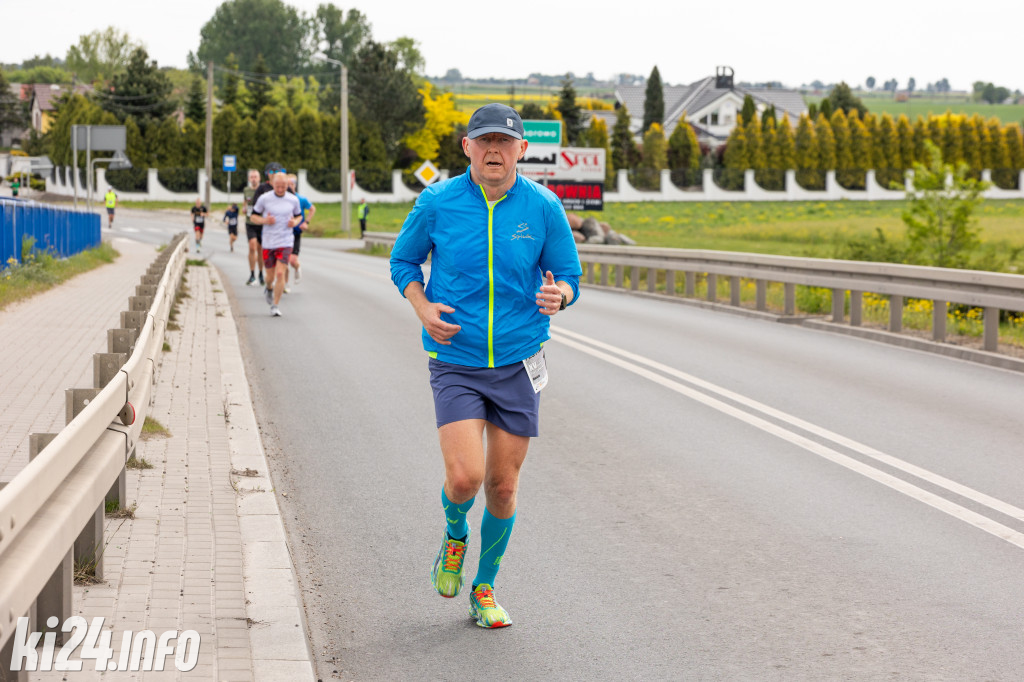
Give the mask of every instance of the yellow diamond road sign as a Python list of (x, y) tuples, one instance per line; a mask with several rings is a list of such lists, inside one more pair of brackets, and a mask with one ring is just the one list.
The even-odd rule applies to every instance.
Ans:
[(414, 172), (414, 176), (425, 186), (428, 186), (438, 179), (440, 174), (437, 168), (428, 159)]

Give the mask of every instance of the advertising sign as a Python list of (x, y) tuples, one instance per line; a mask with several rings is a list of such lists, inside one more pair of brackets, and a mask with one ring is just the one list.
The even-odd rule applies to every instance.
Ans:
[(546, 186), (558, 196), (566, 210), (573, 211), (603, 211), (603, 182), (573, 182), (558, 180), (549, 180)]

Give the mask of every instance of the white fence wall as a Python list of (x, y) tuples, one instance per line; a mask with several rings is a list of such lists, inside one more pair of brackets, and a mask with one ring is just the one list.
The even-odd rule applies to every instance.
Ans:
[[(905, 198), (905, 192), (883, 188), (876, 180), (874, 171), (867, 170), (866, 190), (851, 190), (841, 187), (836, 180), (834, 171), (827, 171), (825, 190), (806, 190), (796, 183), (794, 170), (786, 170), (785, 190), (777, 191), (764, 190), (755, 183), (753, 170), (745, 171), (744, 190), (735, 191), (722, 189), (715, 183), (712, 169), (704, 169), (701, 189), (684, 190), (672, 185), (669, 170), (661, 170), (661, 189), (657, 191), (639, 191), (629, 183), (627, 170), (618, 170), (618, 191), (604, 193), (604, 202), (731, 201), (757, 202), (764, 201), (900, 200)], [(170, 192), (159, 183), (157, 169), (149, 168), (147, 192), (118, 192), (121, 201), (160, 201), (193, 202), (197, 196), (202, 196), (206, 178), (205, 169), (198, 170), (197, 191), (187, 193)], [(376, 193), (365, 190), (356, 182), (350, 192), (350, 201), (357, 203), (364, 199), (370, 203), (398, 203), (413, 201), (418, 193), (402, 184), (401, 171), (392, 172), (392, 193)], [(302, 193), (314, 203), (340, 203), (341, 194), (320, 192), (308, 185), (306, 169), (300, 169), (296, 172)], [(988, 199), (1024, 199), (1024, 171), (1020, 171), (1018, 190), (1008, 190), (992, 187), (983, 194)], [(239, 186), (230, 194), (211, 187), (211, 202), (222, 203), (240, 200), (244, 177), (239, 173)], [(72, 197), (76, 188), (47, 177), (47, 192)], [(105, 169), (96, 168), (97, 183), (93, 199), (100, 200), (106, 188)], [(982, 170), (982, 178), (991, 182), (991, 170)], [(448, 178), (449, 171), (441, 170), (440, 179)], [(85, 191), (78, 187), (78, 197), (85, 199)]]

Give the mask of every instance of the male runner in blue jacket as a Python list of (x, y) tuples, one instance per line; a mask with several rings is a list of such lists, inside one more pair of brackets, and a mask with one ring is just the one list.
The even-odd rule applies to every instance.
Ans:
[[(481, 627), (493, 628), (511, 625), (509, 614), (495, 601), (492, 587), (515, 520), (518, 478), (530, 441), (539, 431), (539, 391), (548, 381), (542, 344), (549, 338), (549, 318), (576, 300), (581, 266), (566, 215), (556, 195), (515, 172), (527, 147), (519, 114), (507, 105), (491, 103), (473, 112), (462, 146), (471, 163), (468, 172), (424, 189), (403, 225), (391, 255), (391, 277), (423, 323), (423, 348), (428, 352), (438, 432), (446, 470), (441, 500), (448, 526), (431, 573), (434, 589), (444, 597), (456, 597), (463, 584), (463, 560), (470, 536), (466, 516), (482, 484), (487, 502), (480, 528), (481, 553), (470, 599), (470, 613)], [(431, 253), (431, 275), (425, 287), (422, 266)]]

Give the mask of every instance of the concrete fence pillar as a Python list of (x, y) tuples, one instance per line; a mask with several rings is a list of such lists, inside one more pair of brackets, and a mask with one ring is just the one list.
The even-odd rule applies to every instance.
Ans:
[(707, 273), (707, 300), (713, 302), (717, 302), (717, 276), (712, 273)]
[(998, 348), (999, 316), (1000, 308), (987, 306), (983, 308), (983, 347), (985, 351), (996, 352)]
[(755, 304), (756, 310), (761, 311), (767, 310), (767, 281), (759, 279), (755, 281)]
[(794, 316), (796, 311), (795, 300), (795, 289), (796, 285), (792, 283), (784, 283), (784, 315), (789, 316)]
[(670, 296), (674, 296), (676, 294), (675, 285), (675, 270), (669, 269), (666, 272), (665, 291), (666, 295)]

